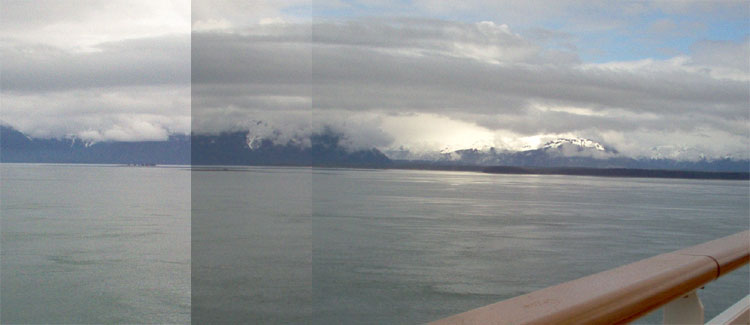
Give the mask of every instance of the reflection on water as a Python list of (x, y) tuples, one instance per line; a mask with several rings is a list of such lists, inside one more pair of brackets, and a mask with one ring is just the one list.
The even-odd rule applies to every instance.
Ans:
[[(748, 229), (748, 182), (511, 175), (492, 175), (459, 172), (326, 170), (325, 174), (313, 170), (313, 295), (315, 323), (422, 323), (625, 264)], [(702, 293), (707, 317), (713, 316), (748, 293), (747, 267), (705, 287)], [(641, 321), (659, 322), (659, 314)]]

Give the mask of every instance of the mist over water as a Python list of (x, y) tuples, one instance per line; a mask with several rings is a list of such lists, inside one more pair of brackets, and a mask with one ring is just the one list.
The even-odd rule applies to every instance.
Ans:
[(1, 164), (0, 245), (0, 321), (5, 324), (38, 323), (190, 323), (190, 171), (178, 168), (134, 168), (109, 166)]

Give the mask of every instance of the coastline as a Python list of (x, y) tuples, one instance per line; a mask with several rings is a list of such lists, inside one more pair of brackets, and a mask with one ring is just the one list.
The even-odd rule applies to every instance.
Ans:
[(295, 168), (318, 168), (380, 170), (410, 170), (474, 172), (492, 174), (531, 175), (553, 175), (644, 178), (696, 179), (717, 180), (750, 180), (750, 172), (702, 171), (655, 169), (617, 168), (556, 167), (536, 167), (502, 166), (447, 165), (410, 164), (376, 165), (276, 165), (196, 165), (174, 164), (102, 164), (80, 163), (42, 163), (0, 162), (0, 164), (51, 164), (93, 166), (128, 167), (148, 168), (153, 167), (176, 167), (185, 168), (195, 171), (243, 171), (243, 167)]

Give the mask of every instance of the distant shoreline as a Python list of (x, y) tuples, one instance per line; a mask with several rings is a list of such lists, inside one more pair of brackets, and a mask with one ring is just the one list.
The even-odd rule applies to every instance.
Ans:
[(516, 167), (508, 166), (493, 166), (482, 169), (483, 173), (502, 174), (543, 175), (560, 175), (583, 176), (618, 177), (647, 178), (665, 178), (688, 179), (740, 180), (750, 180), (750, 173), (746, 172), (719, 172), (697, 171), (667, 170), (645, 169), (615, 168), (604, 168), (606, 169), (592, 168), (564, 167), (554, 168)]
[(750, 172), (728, 172), (669, 170), (647, 169), (613, 168), (552, 167), (526, 167), (502, 166), (431, 165), (359, 166), (333, 165), (311, 166), (265, 165), (254, 165), (250, 166), (238, 165), (229, 165), (215, 166), (207, 165), (199, 166), (195, 165), (192, 170), (199, 171), (240, 171), (242, 167), (297, 167), (341, 169), (398, 170), (450, 171), (475, 172), (491, 174), (528, 175), (555, 175), (578, 176), (614, 177), (633, 178), (660, 178), (683, 179), (730, 180), (750, 180)]
[(573, 167), (533, 167), (499, 166), (444, 165), (410, 164), (398, 164), (387, 166), (328, 165), (235, 165), (195, 165), (173, 164), (101, 164), (79, 163), (38, 163), (0, 162), (0, 164), (29, 164), (44, 165), (48, 164), (73, 165), (84, 165), (93, 166), (98, 165), (114, 167), (181, 167), (196, 171), (242, 171), (247, 167), (288, 168), (330, 168), (334, 169), (405, 170), (448, 171), (477, 172), (491, 174), (526, 175), (555, 175), (580, 176), (642, 178), (700, 179), (713, 180), (750, 180), (750, 172), (695, 171), (678, 170), (645, 169), (623, 168), (595, 168)]

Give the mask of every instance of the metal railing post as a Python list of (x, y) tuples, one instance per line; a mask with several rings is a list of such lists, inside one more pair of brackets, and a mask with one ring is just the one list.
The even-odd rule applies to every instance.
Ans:
[(680, 298), (674, 300), (667, 304), (663, 308), (663, 324), (677, 325), (680, 324), (704, 324), (704, 307), (697, 294), (697, 289)]

